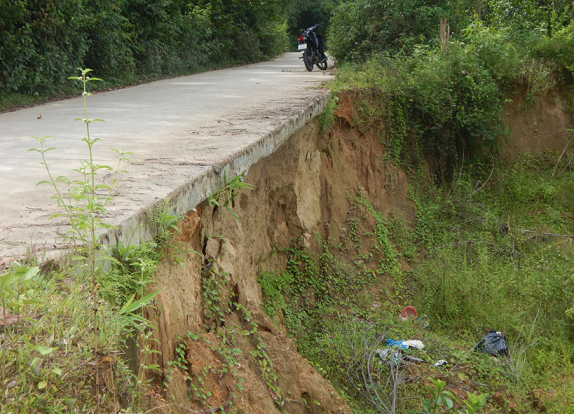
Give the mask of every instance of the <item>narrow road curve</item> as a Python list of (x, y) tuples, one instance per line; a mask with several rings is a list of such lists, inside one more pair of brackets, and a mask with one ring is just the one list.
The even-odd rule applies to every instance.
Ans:
[[(94, 147), (97, 164), (114, 165), (115, 153), (109, 148), (124, 149), (132, 153), (126, 168), (130, 174), (121, 177), (107, 221), (116, 224), (162, 199), (167, 198), (174, 190), (244, 150), (306, 108), (326, 92), (317, 87), (331, 79), (330, 73), (319, 71), (307, 72), (297, 53), (288, 53), (270, 61), (160, 81), (128, 88), (96, 94), (88, 98), (88, 117), (106, 120), (91, 124), (91, 136), (102, 138)], [(86, 144), (80, 140), (85, 136), (85, 124), (72, 120), (83, 117), (82, 98), (74, 98), (0, 115), (0, 264), (31, 250), (59, 251), (63, 246), (57, 237), (67, 230), (63, 219), (49, 219), (56, 212), (52, 189), (48, 185), (36, 186), (38, 182), (47, 178), (38, 153), (27, 151), (39, 145), (29, 136), (49, 136), (48, 145), (57, 149), (46, 154), (54, 176), (71, 175), (73, 168), (78, 168), (80, 160), (86, 159)]]

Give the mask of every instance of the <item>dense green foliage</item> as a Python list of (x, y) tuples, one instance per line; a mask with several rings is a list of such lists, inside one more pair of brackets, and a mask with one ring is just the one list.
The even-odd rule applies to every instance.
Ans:
[[(338, 61), (361, 61), (374, 53), (394, 54), (403, 49), (410, 49), (419, 44), (437, 44), (438, 22), (440, 18), (448, 16), (448, 2), (431, 2), (424, 0), (405, 0), (399, 1), (377, 0), (357, 0), (349, 2), (341, 2), (333, 14), (328, 39), (330, 52)], [(430, 3), (439, 3), (434, 6)]]
[(531, 45), (547, 37), (551, 37), (572, 21), (574, 12), (569, 1), (559, 0), (552, 2), (544, 2), (533, 0), (522, 1), (510, 0), (503, 1), (493, 0), (474, 1), (464, 0), (354, 0), (347, 2), (340, 2), (333, 12), (328, 39), (331, 54), (339, 61), (365, 61), (375, 54), (392, 55), (399, 53), (411, 54), (417, 45), (437, 46), (439, 42), (439, 19), (448, 19), (451, 40), (461, 40), (466, 29), (473, 20), (478, 17), (477, 4), (481, 3), (480, 18), (486, 26), (499, 27), (507, 27), (514, 41), (526, 45)]
[[(506, 98), (514, 99), (513, 92), (524, 89), (531, 103), (537, 96), (546, 94), (557, 82), (568, 84), (571, 79), (570, 70), (574, 62), (570, 43), (573, 24), (564, 25), (556, 20), (553, 38), (534, 32), (518, 42), (512, 26), (494, 26), (477, 19), (468, 20), (457, 36), (440, 43), (438, 39), (438, 13), (432, 25), (435, 34), (432, 40), (400, 44), (377, 41), (363, 48), (358, 44), (355, 52), (340, 42), (340, 47), (351, 55), (341, 54), (341, 69), (331, 88), (336, 93), (351, 89), (357, 97), (355, 121), (360, 128), (381, 128), (392, 161), (418, 167), (426, 160), (438, 180), (451, 179), (457, 161), (462, 158), (474, 160), (498, 155), (498, 138), (503, 135), (502, 110)], [(331, 51), (337, 55), (337, 35), (333, 34), (337, 15), (331, 25)], [(365, 11), (368, 16), (375, 16), (369, 22), (379, 24), (383, 17)], [(397, 32), (393, 32), (397, 39), (408, 39)], [(432, 9), (437, 13), (445, 11), (437, 6)], [(425, 25), (417, 25), (419, 31)], [(415, 39), (428, 38), (422, 35)], [(564, 76), (549, 76), (553, 73)], [(340, 17), (348, 18), (344, 12)]]
[[(569, 314), (574, 305), (574, 265), (571, 259), (574, 222), (571, 212), (574, 205), (574, 182), (570, 156), (559, 159), (554, 155), (544, 154), (536, 158), (526, 155), (509, 165), (494, 165), (492, 170), (464, 164), (453, 181), (439, 185), (429, 185), (422, 176), (411, 178), (411, 194), (418, 207), (413, 229), (408, 228), (401, 219), (386, 218), (373, 208), (360, 189), (355, 199), (338, 243), (321, 240), (321, 251), (315, 255), (298, 243), (286, 250), (287, 266), (283, 272), (261, 273), (260, 278), (267, 313), (288, 328), (290, 334), (297, 339), (298, 349), (358, 407), (365, 401), (351, 384), (345, 361), (360, 361), (361, 355), (357, 356), (357, 343), (363, 343), (368, 330), (396, 339), (422, 339), (427, 347), (413, 356), (424, 359), (427, 375), (447, 375), (448, 381), (472, 381), (483, 384), (479, 391), (492, 394), (503, 385), (519, 395), (516, 399), (528, 409), (530, 390), (541, 387), (553, 378), (565, 378), (564, 385), (555, 389), (554, 396), (544, 403), (549, 411), (559, 413), (569, 406), (572, 392), (567, 373), (574, 363), (574, 320)], [(491, 328), (503, 331), (510, 341), (511, 356), (497, 360), (469, 351)], [(406, 382), (400, 393), (400, 413), (421, 403), (408, 399), (421, 394), (416, 375)], [(397, 316), (403, 305), (414, 305), (424, 318), (407, 324), (398, 322)], [(435, 370), (431, 366), (439, 359), (447, 359), (451, 365), (464, 360), (464, 375)]]
[(276, 55), (285, 49), (286, 39), (283, 12), (284, 0), (277, 0), (255, 3), (245, 0), (222, 0), (211, 2), (199, 0), (191, 2), (180, 0), (106, 0), (95, 2), (79, 0), (0, 1), (0, 95), (9, 93), (32, 94), (54, 94), (66, 89), (63, 82), (76, 67), (89, 67), (111, 82), (116, 78), (127, 81), (143, 77), (151, 78), (192, 72), (211, 65), (219, 65), (253, 61)]
[(483, 64), (486, 54), (476, 52), (455, 44), (447, 58), (444, 52), (436, 49), (418, 48), (414, 55), (398, 59), (386, 58), (374, 59), (361, 66), (348, 66), (342, 71), (332, 87), (336, 91), (352, 89), (358, 96), (357, 121), (365, 126), (382, 125), (390, 157), (397, 162), (407, 162), (418, 165), (425, 159), (429, 160), (438, 178), (448, 178), (452, 172), (452, 165), (464, 152), (466, 156), (478, 154), (486, 148), (495, 149), (497, 138), (500, 134), (501, 93), (492, 72)]

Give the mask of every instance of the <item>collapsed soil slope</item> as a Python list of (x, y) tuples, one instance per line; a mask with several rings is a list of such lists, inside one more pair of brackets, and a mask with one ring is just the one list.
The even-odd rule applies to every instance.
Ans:
[[(209, 374), (202, 380), (211, 393), (203, 407), (225, 406), (232, 389), (235, 394), (233, 404), (239, 413), (272, 413), (282, 404), (282, 410), (291, 413), (350, 413), (349, 409), (330, 384), (317, 373), (306, 360), (297, 354), (295, 346), (280, 327), (276, 327), (261, 309), (262, 295), (256, 276), (275, 247), (283, 249), (299, 239), (304, 243), (313, 243), (312, 233), (318, 231), (326, 238), (339, 238), (350, 206), (346, 196), (361, 186), (380, 211), (403, 215), (409, 220), (414, 217), (414, 204), (407, 198), (408, 190), (405, 174), (399, 169), (383, 162), (384, 149), (375, 131), (361, 135), (351, 127), (345, 119), (347, 108), (342, 104), (336, 126), (330, 134), (321, 134), (318, 120), (313, 120), (300, 130), (276, 152), (251, 167), (245, 180), (256, 187), (250, 191), (244, 191), (234, 200), (233, 208), (240, 222), (224, 209), (203, 205), (186, 215), (180, 227), (179, 240), (186, 248), (203, 254), (188, 253), (184, 267), (163, 264), (156, 283), (164, 288), (158, 296), (157, 335), (160, 360), (152, 361), (166, 368), (176, 359), (175, 347), (184, 343), (188, 366), (171, 374), (167, 392), (168, 398), (184, 407), (199, 411), (200, 401), (191, 394), (190, 384), (198, 381), (204, 368), (216, 372), (223, 356), (204, 344), (221, 345), (221, 341), (211, 332), (206, 332), (204, 341), (190, 340), (188, 332), (205, 332), (206, 319), (205, 288), (206, 279), (216, 274), (226, 274), (225, 285), (239, 304), (246, 308), (257, 325), (258, 334), (272, 363), (281, 397), (277, 397), (262, 377), (261, 365), (253, 355), (254, 343), (250, 336), (234, 335), (233, 344), (242, 351), (237, 356), (237, 374)], [(244, 330), (245, 318), (235, 307), (224, 314), (222, 324)], [(236, 386), (238, 376), (245, 380), (242, 391)], [(172, 412), (183, 412), (176, 405)], [(184, 378), (184, 374), (191, 377), (191, 383)], [(207, 273), (206, 265), (213, 271)]]
[[(312, 120), (270, 156), (251, 166), (245, 178), (255, 189), (242, 192), (233, 202), (232, 207), (240, 220), (236, 220), (227, 210), (218, 207), (203, 205), (188, 213), (181, 224), (178, 240), (189, 250), (183, 267), (163, 263), (156, 283), (164, 288), (158, 296), (158, 313), (153, 316), (159, 329), (156, 334), (158, 354), (150, 355), (148, 363), (158, 363), (166, 374), (157, 378), (158, 382), (167, 381), (166, 401), (155, 402), (166, 412), (214, 412), (221, 406), (228, 413), (233, 406), (238, 413), (270, 413), (280, 411), (291, 413), (350, 413), (350, 409), (334, 389), (296, 350), (295, 344), (286, 336), (284, 328), (276, 326), (262, 310), (262, 292), (257, 280), (258, 272), (264, 269), (275, 248), (283, 249), (296, 242), (317, 248), (313, 233), (317, 232), (325, 239), (336, 242), (344, 230), (350, 205), (347, 197), (361, 187), (376, 209), (388, 215), (403, 216), (407, 222), (414, 220), (415, 206), (408, 196), (407, 180), (403, 171), (385, 161), (385, 152), (378, 131), (370, 130), (363, 133), (352, 127), (352, 94), (341, 96), (334, 126), (328, 134), (321, 134), (318, 119)], [(515, 132), (504, 143), (503, 153), (508, 157), (529, 148), (535, 153), (545, 149), (537, 130), (527, 135), (519, 128), (525, 115), (517, 105), (506, 108), (506, 122)], [(570, 124), (570, 116), (556, 108), (557, 99), (544, 98), (539, 101), (538, 111), (552, 112), (560, 119), (557, 125)], [(206, 299), (206, 290), (210, 285), (221, 289), (220, 315), (214, 321)], [(551, 134), (551, 150), (562, 149), (566, 139), (564, 134)], [(226, 370), (225, 348), (236, 349), (234, 369)], [(176, 348), (184, 350), (185, 361), (175, 368), (172, 361), (177, 359)], [(199, 393), (210, 391), (202, 397), (193, 392), (193, 384), (203, 384)], [(262, 347), (273, 366), (269, 368), (259, 353)], [(256, 327), (256, 334), (246, 335), (250, 325)], [(229, 337), (216, 334), (226, 327)], [(276, 375), (276, 380), (270, 379), (270, 373)]]

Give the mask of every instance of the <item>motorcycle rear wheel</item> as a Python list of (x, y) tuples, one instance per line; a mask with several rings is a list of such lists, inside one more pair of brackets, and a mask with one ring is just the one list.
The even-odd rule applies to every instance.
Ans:
[(303, 54), (303, 59), (305, 66), (308, 71), (312, 71), (314, 66), (311, 48), (308, 46), (305, 50)]
[(324, 61), (317, 63), (317, 67), (321, 70), (326, 70), (328, 66), (327, 63), (326, 59), (325, 61)]

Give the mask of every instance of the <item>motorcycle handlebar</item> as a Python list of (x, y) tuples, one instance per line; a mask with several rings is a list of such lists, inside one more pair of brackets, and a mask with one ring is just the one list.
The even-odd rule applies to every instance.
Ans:
[(321, 23), (320, 23), (308, 28), (308, 29), (305, 30), (307, 31), (313, 31), (317, 29), (319, 27), (325, 23), (323, 22)]

